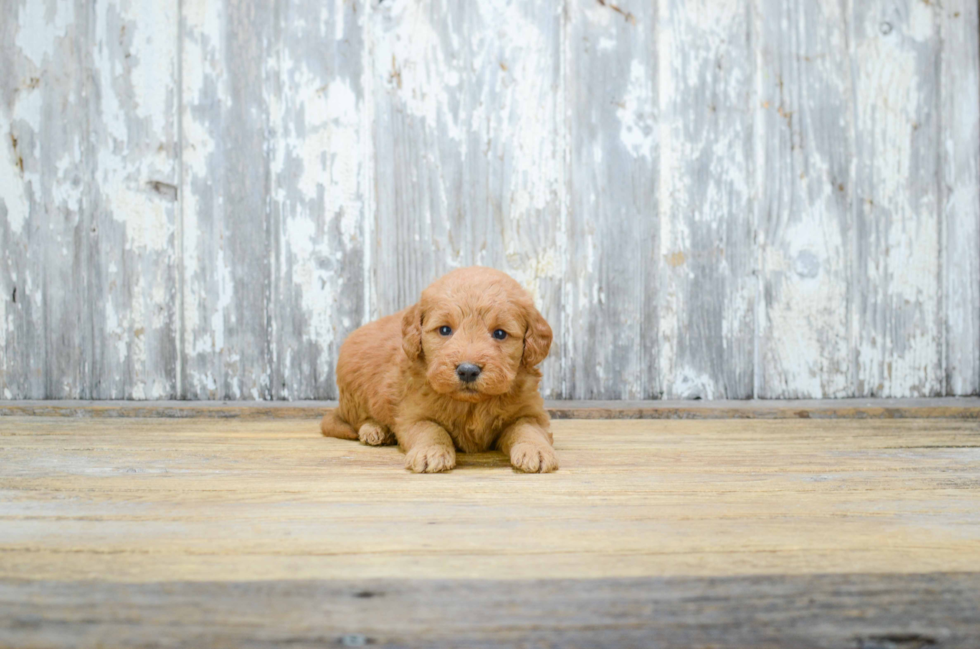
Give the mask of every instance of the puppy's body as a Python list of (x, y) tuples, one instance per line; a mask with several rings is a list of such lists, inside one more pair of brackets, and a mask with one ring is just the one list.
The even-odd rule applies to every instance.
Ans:
[[(387, 430), (396, 431), (399, 419), (406, 423), (414, 419), (431, 420), (443, 427), (453, 440), (455, 448), (465, 452), (479, 452), (489, 450), (508, 423), (523, 417), (533, 418), (546, 428), (549, 424), (538, 389), (539, 373), (535, 371), (516, 378), (510, 392), (478, 402), (461, 401), (437, 392), (430, 386), (417, 362), (410, 360), (402, 349), (401, 323), (408, 309), (363, 326), (351, 334), (341, 347), (337, 369), (337, 380), (340, 393), (338, 413), (342, 429), (354, 440), (363, 425), (379, 424)], [(411, 401), (405, 399), (406, 393), (413, 393)]]
[[(359, 328), (342, 345), (336, 371), (341, 401), (337, 410), (323, 418), (322, 429), (324, 435), (354, 439), (370, 444), (399, 443), (406, 452), (407, 469), (429, 472), (451, 469), (455, 463), (455, 449), (472, 453), (497, 447), (510, 455), (513, 466), (526, 471), (550, 471), (558, 467), (552, 447), (548, 420), (538, 388), (541, 375), (535, 366), (548, 354), (552, 332), (523, 289), (507, 275), (487, 268), (466, 268), (448, 274), (426, 289), (417, 305)], [(479, 367), (477, 379), (462, 380), (459, 367)]]

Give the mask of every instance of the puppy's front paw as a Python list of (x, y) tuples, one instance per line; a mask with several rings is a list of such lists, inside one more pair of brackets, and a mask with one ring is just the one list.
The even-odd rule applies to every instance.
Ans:
[(384, 427), (377, 423), (369, 422), (361, 425), (358, 434), (359, 440), (363, 443), (367, 445), (377, 446), (382, 445), (389, 445), (397, 443), (394, 434)]
[(510, 450), (510, 462), (515, 469), (525, 472), (535, 473), (539, 472), (544, 473), (555, 471), (559, 468), (557, 456), (552, 448), (543, 444), (517, 443)]
[(439, 445), (433, 445), (424, 447), (417, 447), (407, 451), (405, 468), (417, 473), (432, 473), (448, 471), (454, 468), (456, 459), (454, 448)]

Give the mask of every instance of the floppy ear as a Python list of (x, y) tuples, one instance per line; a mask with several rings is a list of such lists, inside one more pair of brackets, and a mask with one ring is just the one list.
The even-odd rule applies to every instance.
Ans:
[(416, 304), (406, 310), (402, 320), (402, 346), (405, 353), (412, 361), (418, 361), (422, 354), (422, 313), (419, 304)]
[(527, 317), (527, 327), (524, 339), (524, 349), (522, 363), (529, 368), (536, 366), (547, 357), (553, 338), (552, 330), (550, 326), (541, 314), (532, 304), (526, 311)]

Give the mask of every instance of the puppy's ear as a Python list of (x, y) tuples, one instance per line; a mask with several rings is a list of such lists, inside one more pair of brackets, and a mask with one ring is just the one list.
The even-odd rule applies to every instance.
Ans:
[(414, 361), (418, 360), (422, 354), (422, 313), (419, 304), (416, 304), (406, 310), (402, 320), (402, 346), (404, 351), (408, 358)]
[(550, 326), (541, 314), (532, 304), (526, 310), (527, 327), (524, 339), (524, 349), (522, 362), (527, 367), (531, 368), (542, 362), (548, 354), (553, 338), (552, 330)]

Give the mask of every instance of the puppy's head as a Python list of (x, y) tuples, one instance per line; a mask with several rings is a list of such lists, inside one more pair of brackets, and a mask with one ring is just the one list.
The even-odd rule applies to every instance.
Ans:
[(499, 271), (479, 266), (455, 270), (425, 288), (418, 303), (406, 311), (402, 322), (403, 347), (408, 357), (424, 366), (428, 382), (436, 391), (458, 400), (476, 402), (508, 392), (519, 374), (532, 369), (547, 356), (552, 340), (551, 328), (536, 308), (527, 292), (514, 279)]

